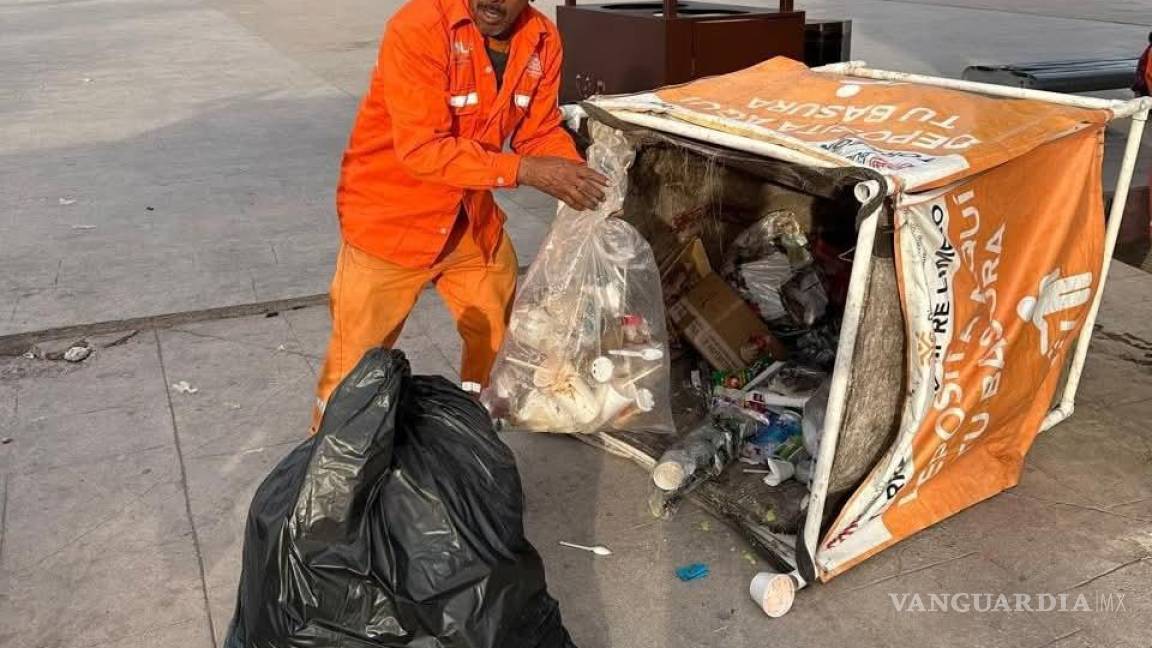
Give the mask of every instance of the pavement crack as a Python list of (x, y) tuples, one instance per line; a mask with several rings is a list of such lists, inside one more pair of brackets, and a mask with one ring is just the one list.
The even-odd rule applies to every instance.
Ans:
[(1152, 554), (1148, 554), (1118, 565), (1090, 578), (1084, 580), (1061, 592), (1061, 594), (1070, 592), (1085, 586), (1100, 579), (1135, 565), (1152, 558)]
[(1136, 516), (1127, 515), (1099, 507), (1054, 500), (1050, 500), (1030, 495), (1005, 490), (1005, 494), (1016, 497), (1027, 499), (1047, 505), (1052, 506), (1065, 506), (1081, 510), (1094, 512), (1133, 521), (1142, 522), (1152, 522), (1152, 519)]
[(275, 243), (269, 243), (270, 250), (273, 256), (274, 262), (275, 265), (279, 265), (278, 255), (276, 250)]
[(173, 437), (180, 473), (180, 483), (185, 505), (185, 511), (191, 534), (200, 579), (203, 604), (213, 648), (218, 648), (215, 628), (207, 585), (206, 573), (200, 539), (192, 510), (188, 485), (186, 464), (182, 448), (175, 409), (173, 403), (159, 332), (153, 329), (153, 335), (171, 422)]
[(1109, 510), (1116, 508), (1120, 508), (1142, 503), (1146, 501), (1152, 500), (1152, 497), (1145, 497), (1134, 500), (1120, 503), (1109, 506)]
[(251, 454), (261, 453), (266, 451), (279, 449), (288, 446), (296, 447), (303, 441), (301, 440), (292, 440), (251, 448), (214, 453), (204, 454), (193, 454), (188, 457), (190, 461), (198, 461), (206, 459), (215, 459), (225, 457), (236, 457)]
[(916, 573), (928, 570), (942, 565), (961, 560), (979, 554), (975, 550), (959, 556), (939, 561), (926, 565), (899, 572), (895, 574), (881, 578), (848, 590), (848, 592), (853, 592), (872, 587), (879, 584), (901, 578)]
[(190, 618), (175, 622), (151, 627), (138, 632), (113, 638), (108, 640), (93, 644), (84, 644), (86, 648), (98, 648), (118, 644), (127, 639), (133, 639), (147, 636), (158, 631), (162, 631), (181, 626), (196, 622), (197, 618)]
[(52, 285), (54, 288), (58, 287), (60, 275), (62, 270), (63, 258), (58, 263), (55, 273)]
[[(296, 330), (291, 317), (284, 317), (283, 319), (288, 330), (291, 338), (298, 348), (302, 350), (306, 348)], [(302, 352), (301, 354), (313, 375), (313, 379), (318, 378), (317, 368), (311, 358)]]
[(88, 457), (74, 461), (37, 467), (31, 470), (15, 471), (16, 475), (32, 475), (57, 470), (73, 468), (108, 461), (120, 461), (133, 456), (170, 447), (164, 444), (159, 444), (125, 452), (119, 452), (107, 455), (98, 455), (94, 457)]
[[(310, 358), (308, 355), (300, 351), (279, 348), (235, 339), (222, 336), (192, 331), (182, 328), (174, 327), (167, 330), (176, 332), (199, 338), (215, 340), (234, 344), (245, 347), (267, 351), (279, 354), (285, 354), (300, 357), (306, 360)], [(293, 339), (298, 343), (299, 344), (298, 340)]]
[(1074, 636), (1082, 632), (1082, 628), (1076, 628), (1076, 629), (1059, 636), (1037, 647), (1038, 648), (1047, 648)]
[[(303, 376), (286, 382), (271, 382), (273, 389), (268, 393), (258, 402), (250, 408), (251, 412), (258, 414), (263, 407), (273, 398), (280, 395), (283, 390), (299, 382)], [(196, 452), (205, 447), (216, 444), (221, 439), (234, 436), (226, 431), (225, 433), (210, 438), (190, 449), (190, 456), (196, 456)]]
[(118, 338), (107, 344), (103, 345), (103, 349), (111, 348), (122, 345), (137, 336), (140, 332), (140, 330), (134, 330)]
[(52, 558), (62, 553), (96, 531), (106, 526), (130, 507), (141, 500), (161, 485), (174, 483), (170, 481), (158, 480), (152, 484), (142, 492), (134, 496), (114, 512), (42, 557), (35, 561), (34, 568), (38, 568)]

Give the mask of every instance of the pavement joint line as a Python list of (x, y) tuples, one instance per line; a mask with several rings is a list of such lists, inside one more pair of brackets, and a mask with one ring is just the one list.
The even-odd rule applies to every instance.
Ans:
[(170, 389), (168, 385), (168, 378), (159, 333), (154, 330), (153, 335), (158, 359), (164, 384), (164, 390), (167, 402), (180, 473), (180, 483), (185, 503), (185, 511), (191, 531), (191, 536), (201, 583), (202, 598), (213, 648), (218, 648), (214, 621), (207, 587), (206, 574), (199, 536), (193, 515), (188, 487), (187, 472), (181, 444), (177, 421)]
[[(226, 319), (231, 319), (324, 305), (328, 303), (328, 293), (319, 293), (294, 297), (162, 314), (82, 324), (62, 326), (4, 335), (0, 335), (0, 356), (22, 355), (39, 342), (64, 338), (78, 338), (115, 333), (133, 329), (144, 330), (166, 329), (185, 324)], [(518, 276), (522, 277), (530, 267), (521, 265), (518, 269)], [(432, 290), (433, 286), (429, 284), (423, 290)]]
[(326, 292), (296, 297), (164, 314), (58, 327), (0, 336), (0, 355), (16, 355), (24, 353), (35, 344), (42, 341), (73, 337), (77, 338), (115, 333), (131, 329), (150, 330), (169, 328), (189, 323), (245, 317), (327, 304), (328, 298)]

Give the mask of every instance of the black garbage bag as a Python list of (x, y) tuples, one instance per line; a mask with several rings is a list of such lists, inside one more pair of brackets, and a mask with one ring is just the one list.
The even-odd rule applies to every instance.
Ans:
[(402, 351), (373, 349), (332, 394), (318, 434), (299, 446), (272, 471), (254, 495), (248, 518), (237, 607), (225, 648), (575, 648), (562, 624), (557, 602), (548, 595), (541, 558), (525, 538), (522, 524), (523, 494), (512, 451), (496, 436), (487, 413), (472, 397), (441, 377), (412, 376)]

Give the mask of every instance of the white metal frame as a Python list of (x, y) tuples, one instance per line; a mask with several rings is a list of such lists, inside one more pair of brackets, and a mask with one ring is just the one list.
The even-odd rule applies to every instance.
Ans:
[[(1126, 142), (1123, 159), (1106, 230), (1104, 256), (1097, 290), (1073, 352), (1073, 358), (1060, 402), (1043, 421), (1042, 430), (1046, 430), (1071, 415), (1108, 274), (1144, 130), (1152, 104), (1152, 99), (1144, 98), (1125, 101), (1102, 99), (868, 68), (864, 62), (854, 61), (815, 68), (818, 72), (947, 88), (991, 96), (1033, 100), (1086, 109), (1110, 111), (1111, 121), (1132, 117), (1133, 123)], [(820, 574), (817, 551), (826, 495), (840, 430), (843, 424), (848, 384), (870, 271), (870, 262), (860, 262), (853, 265), (826, 415), (822, 440), (814, 474), (803, 538), (807, 551)], [(829, 168), (843, 165), (812, 153), (710, 129), (656, 114), (632, 112), (622, 102), (609, 99), (602, 103), (615, 117), (633, 124), (767, 157), (814, 167)], [(854, 258), (866, 260), (872, 256), (880, 215), (884, 209), (882, 205), (861, 221)], [(864, 205), (882, 190), (874, 181), (857, 185), (857, 197)], [(888, 196), (898, 190), (896, 183), (889, 181), (883, 190)], [(797, 572), (791, 574), (801, 588), (806, 584)]]

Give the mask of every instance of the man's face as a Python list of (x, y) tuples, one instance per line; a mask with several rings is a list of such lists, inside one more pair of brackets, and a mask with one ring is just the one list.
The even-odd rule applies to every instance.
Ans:
[(483, 35), (490, 37), (504, 37), (510, 35), (511, 30), (519, 16), (528, 4), (529, 0), (470, 0), (471, 10), (476, 26)]

